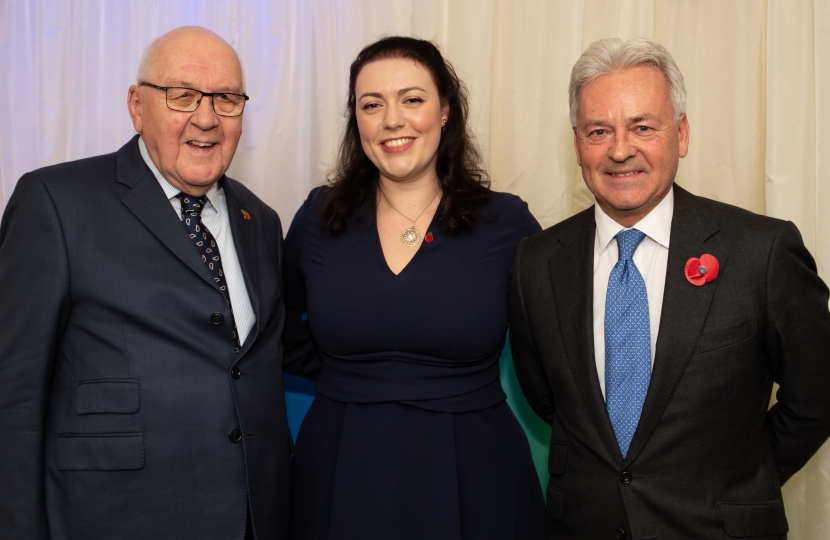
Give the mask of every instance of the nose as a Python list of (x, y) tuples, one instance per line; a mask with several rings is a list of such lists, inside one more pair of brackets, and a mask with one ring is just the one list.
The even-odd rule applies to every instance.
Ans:
[(191, 122), (201, 129), (206, 130), (212, 129), (214, 127), (218, 124), (218, 117), (213, 108), (212, 97), (207, 96), (203, 96), (191, 117)]
[(615, 133), (612, 143), (609, 148), (608, 156), (612, 161), (619, 162), (623, 162), (637, 154), (637, 149), (630, 139), (629, 133), (625, 130), (620, 130)]
[(393, 103), (387, 106), (384, 111), (383, 124), (384, 129), (391, 130), (395, 130), (401, 128), (405, 123), (404, 116), (398, 105)]

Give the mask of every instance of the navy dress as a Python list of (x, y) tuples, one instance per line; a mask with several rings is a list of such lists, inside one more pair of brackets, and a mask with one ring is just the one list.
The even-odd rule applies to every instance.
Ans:
[(472, 231), (448, 235), (434, 222), (421, 234), (432, 233), (433, 242), (422, 241), (412, 261), (396, 276), (386, 265), (374, 219), (375, 205), (367, 204), (357, 212), (344, 233), (333, 237), (322, 230), (317, 212), (326, 188), (314, 189), (294, 219), (286, 238), (284, 266), (286, 305), (297, 314), (305, 311), (321, 364), (318, 393), (300, 429), (292, 465), (291, 538), (321, 540), (532, 540), (545, 538), (544, 501), (525, 434), (506, 403), (499, 379), (499, 362), (507, 330), (509, 273), (519, 241), (541, 229), (521, 198), (497, 192), (479, 211), (490, 221), (475, 224)]

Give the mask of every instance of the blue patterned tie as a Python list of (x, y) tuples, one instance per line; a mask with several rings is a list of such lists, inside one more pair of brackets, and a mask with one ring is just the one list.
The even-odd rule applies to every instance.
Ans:
[(625, 458), (639, 421), (650, 380), (651, 369), (650, 352), (650, 324), (647, 293), (644, 281), (632, 258), (637, 247), (645, 237), (644, 233), (634, 229), (619, 232), (616, 236), (619, 252), (619, 258), (609, 277), (606, 301), (605, 322), (605, 360), (606, 404), (609, 415), (623, 458)]
[[(206, 197), (195, 197), (180, 192), (177, 196), (181, 202), (182, 225), (196, 248), (202, 260), (208, 268), (215, 282), (230, 304), (230, 297), (222, 267), (219, 250), (214, 237), (201, 220), (201, 213), (207, 202)], [(232, 319), (233, 333), (233, 339), (238, 350), (239, 346), (238, 334), (234, 321)], [(231, 314), (233, 318), (233, 309), (230, 305)]]

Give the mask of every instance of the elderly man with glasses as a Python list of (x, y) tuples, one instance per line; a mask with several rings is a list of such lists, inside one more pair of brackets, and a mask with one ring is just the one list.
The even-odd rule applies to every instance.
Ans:
[(284, 322), (280, 269), (282, 234), (278, 215), (241, 184), (225, 176), (241, 136), (245, 95), (241, 65), (232, 47), (205, 28), (175, 29), (152, 44), (142, 58), (138, 80), (128, 91), (128, 109), (138, 135), (115, 153), (40, 169), (21, 177), (0, 225), (0, 281), (4, 288), (0, 316), (6, 323), (0, 338), (0, 526), (4, 540), (21, 539), (286, 538), (290, 445), (281, 379), (283, 361), (280, 343)]

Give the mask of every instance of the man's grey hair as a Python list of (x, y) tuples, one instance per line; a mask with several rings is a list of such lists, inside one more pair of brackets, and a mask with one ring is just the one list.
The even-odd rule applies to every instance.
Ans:
[(140, 60), (137, 75), (137, 83), (148, 81), (149, 82), (148, 76), (149, 62), (155, 51), (158, 47), (159, 38), (156, 38), (144, 51)]
[(671, 55), (661, 44), (646, 38), (634, 38), (624, 41), (617, 38), (607, 38), (593, 42), (576, 62), (572, 70), (569, 88), (570, 119), (573, 127), (577, 126), (578, 99), (579, 93), (584, 85), (603, 75), (643, 65), (651, 65), (661, 71), (665, 77), (674, 114), (674, 119), (678, 120), (686, 110), (686, 92), (683, 76)]

